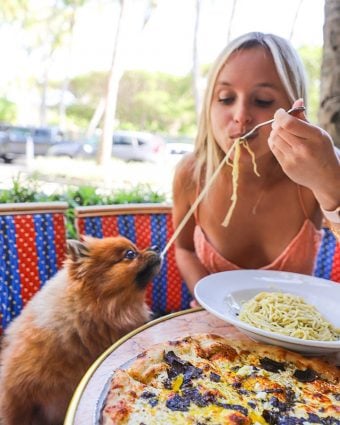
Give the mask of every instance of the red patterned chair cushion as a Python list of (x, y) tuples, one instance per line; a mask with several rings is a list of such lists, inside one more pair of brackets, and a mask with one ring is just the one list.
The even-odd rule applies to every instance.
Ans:
[(323, 236), (321, 244), (318, 252), (317, 259), (314, 271), (315, 276), (335, 281), (340, 283), (340, 241), (338, 241), (330, 229), (324, 226), (323, 231)]
[(0, 272), (1, 314), (0, 333), (9, 324), (11, 320), (19, 314), (23, 307), (48, 279), (53, 276), (62, 265), (64, 260), (66, 249), (66, 231), (64, 214), (67, 208), (67, 203), (50, 203), (0, 204)]
[[(89, 235), (101, 238), (104, 237), (121, 235), (130, 239), (141, 249), (157, 244), (162, 251), (173, 233), (171, 206), (158, 204), (128, 204), (126, 205), (119, 205), (79, 207), (75, 209), (75, 217), (78, 236)], [(147, 289), (146, 300), (151, 309), (156, 316), (185, 309), (190, 307), (191, 296), (186, 285), (180, 275), (175, 261), (174, 246), (171, 246), (164, 259), (160, 273), (156, 276)]]

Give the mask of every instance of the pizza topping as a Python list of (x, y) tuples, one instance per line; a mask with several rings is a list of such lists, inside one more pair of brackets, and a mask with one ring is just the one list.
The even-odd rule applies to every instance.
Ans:
[(264, 392), (269, 393), (267, 394), (272, 393), (282, 393), (285, 391), (281, 388), (272, 388), (270, 389), (264, 389)]
[(178, 375), (177, 376), (174, 380), (172, 384), (172, 387), (173, 391), (178, 392), (182, 385), (184, 380), (184, 378), (182, 374)]
[(296, 370), (293, 375), (298, 381), (303, 382), (312, 382), (318, 379), (318, 374), (312, 369), (308, 368), (305, 370)]
[(156, 397), (156, 394), (150, 391), (145, 391), (141, 394), (141, 398), (150, 399), (148, 398)]
[(276, 397), (272, 396), (269, 401), (269, 402), (272, 406), (277, 408), (280, 412), (284, 412), (290, 409), (290, 404), (288, 403), (282, 402)]
[(216, 405), (225, 408), (223, 409), (228, 409), (238, 411), (244, 415), (247, 416), (248, 414), (248, 409), (240, 405), (224, 403), (220, 402), (216, 402)]
[(170, 369), (168, 369), (168, 376), (170, 379), (174, 378), (180, 374), (183, 374), (183, 383), (188, 383), (191, 379), (195, 379), (201, 376), (203, 370), (194, 366), (190, 362), (183, 360), (176, 355), (172, 350), (164, 354), (164, 360), (170, 365)]
[(242, 377), (246, 376), (250, 376), (251, 375), (258, 369), (251, 365), (245, 365), (241, 367), (240, 367), (236, 373), (237, 375)]
[(177, 394), (176, 394), (172, 396), (166, 401), (166, 408), (167, 406), (170, 410), (177, 411), (188, 411), (189, 409), (190, 404), (190, 400)]
[(213, 372), (211, 372), (209, 377), (211, 381), (216, 382), (220, 382), (221, 378), (220, 375), (217, 374)]
[(216, 398), (214, 394), (212, 392), (208, 391), (203, 394), (200, 393), (197, 388), (188, 388), (183, 391), (183, 396), (187, 398), (195, 404), (200, 407), (204, 407), (209, 405), (210, 404), (216, 404)]
[(284, 371), (286, 367), (285, 363), (281, 362), (278, 362), (267, 357), (263, 357), (265, 358), (260, 359), (260, 363), (263, 369), (264, 369), (270, 372), (279, 373), (280, 371)]
[(306, 418), (292, 416), (286, 415), (284, 416), (279, 412), (264, 410), (263, 413), (263, 418), (267, 421), (269, 425), (304, 425), (311, 424), (334, 425), (340, 425), (340, 421), (333, 417), (329, 416), (325, 418), (321, 418), (317, 415), (312, 413), (308, 413), (308, 417)]

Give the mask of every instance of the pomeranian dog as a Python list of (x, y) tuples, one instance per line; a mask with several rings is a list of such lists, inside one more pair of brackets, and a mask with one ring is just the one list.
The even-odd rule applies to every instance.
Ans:
[(0, 379), (1, 415), (3, 425), (59, 425), (63, 423), (67, 408), (78, 383), (93, 361), (106, 349), (119, 338), (149, 320), (150, 314), (144, 300), (147, 283), (159, 272), (161, 259), (156, 246), (140, 251), (128, 239), (121, 237), (113, 237), (101, 239), (85, 237), (83, 241), (68, 241), (68, 251), (64, 266), (30, 301), (7, 329), (4, 336), (1, 363)]

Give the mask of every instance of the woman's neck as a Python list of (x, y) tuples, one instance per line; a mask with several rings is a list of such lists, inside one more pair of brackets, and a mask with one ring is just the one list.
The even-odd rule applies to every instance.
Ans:
[(255, 172), (254, 166), (251, 162), (245, 163), (240, 162), (239, 167), (239, 185), (245, 184), (253, 186), (257, 186), (270, 185), (278, 180), (286, 177), (286, 176), (276, 158), (273, 155), (260, 158), (256, 161), (256, 169), (258, 176)]

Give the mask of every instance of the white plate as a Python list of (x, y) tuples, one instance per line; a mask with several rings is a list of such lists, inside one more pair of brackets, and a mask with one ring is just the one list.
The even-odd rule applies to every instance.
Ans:
[(302, 353), (312, 355), (319, 355), (340, 352), (340, 341), (323, 341), (305, 340), (259, 329), (238, 319), (237, 313), (242, 303), (252, 298), (258, 293), (264, 291), (276, 292), (281, 291), (302, 296), (307, 303), (314, 305), (323, 316), (336, 327), (340, 329), (340, 284), (328, 280), (295, 273), (275, 271), (249, 270), (238, 270), (212, 274), (200, 280), (195, 288), (195, 297), (204, 308), (216, 316), (234, 325), (251, 338), (258, 341), (279, 346)]

